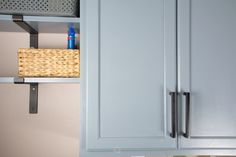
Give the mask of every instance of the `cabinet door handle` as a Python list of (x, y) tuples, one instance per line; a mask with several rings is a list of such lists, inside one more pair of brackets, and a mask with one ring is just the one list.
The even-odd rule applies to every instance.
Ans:
[(189, 138), (190, 135), (188, 134), (190, 134), (189, 131), (190, 115), (190, 93), (188, 92), (184, 92), (183, 94), (185, 97), (185, 132), (183, 134), (184, 137)]
[(176, 120), (177, 112), (176, 114), (177, 110), (176, 101), (176, 92), (170, 92), (169, 94), (171, 97), (171, 120), (172, 132), (170, 134), (171, 137), (174, 138), (176, 137), (176, 123), (177, 125)]

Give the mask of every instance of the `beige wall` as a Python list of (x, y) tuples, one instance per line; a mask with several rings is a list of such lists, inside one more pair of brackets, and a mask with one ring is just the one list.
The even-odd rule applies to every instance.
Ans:
[[(39, 89), (38, 114), (28, 114), (29, 85), (0, 84), (0, 157), (79, 157), (79, 122), (80, 88), (79, 84), (40, 84)], [(19, 47), (29, 47), (29, 35), (26, 33), (6, 33), (0, 32), (0, 76), (17, 76), (17, 57), (16, 52)], [(66, 48), (66, 34), (39, 34), (39, 47), (44, 48)]]

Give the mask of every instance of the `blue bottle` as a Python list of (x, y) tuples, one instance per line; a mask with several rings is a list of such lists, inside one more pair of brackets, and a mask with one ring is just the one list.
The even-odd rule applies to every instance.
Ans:
[(70, 49), (74, 49), (75, 47), (75, 31), (73, 27), (74, 26), (70, 26), (68, 30), (68, 41), (67, 48)]

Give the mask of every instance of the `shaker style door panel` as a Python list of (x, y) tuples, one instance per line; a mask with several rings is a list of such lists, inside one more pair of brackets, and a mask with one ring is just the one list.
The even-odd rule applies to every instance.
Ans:
[(175, 0), (87, 0), (84, 6), (86, 9), (86, 45), (86, 94), (86, 102), (85, 106), (86, 110), (86, 147), (88, 151), (109, 151), (136, 150), (176, 148), (177, 146), (176, 138), (170, 137), (171, 129), (171, 98), (168, 92), (175, 91), (176, 83), (176, 20), (176, 4)]
[[(236, 89), (236, 19), (236, 0), (180, 0), (178, 6), (178, 23), (179, 39), (178, 43), (180, 59), (180, 82), (181, 92), (190, 92), (189, 138), (181, 137), (180, 143), (180, 147), (185, 148), (236, 148)], [(182, 129), (184, 133), (187, 125), (185, 125), (185, 118), (187, 118), (185, 112), (185, 96), (181, 95), (184, 116), (182, 118)]]

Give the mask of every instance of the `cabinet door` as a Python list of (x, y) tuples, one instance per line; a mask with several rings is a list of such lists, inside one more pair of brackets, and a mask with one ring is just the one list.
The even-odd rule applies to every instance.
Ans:
[(176, 83), (176, 24), (175, 20), (176, 14), (176, 7), (175, 0), (86, 0), (86, 2), (82, 3), (85, 8), (85, 19), (81, 18), (85, 25), (83, 30), (86, 37), (84, 38), (85, 46), (83, 50), (87, 55), (83, 58), (86, 66), (82, 70), (86, 70), (85, 76), (82, 76), (82, 83), (87, 84), (83, 92), (86, 114), (83, 118), (86, 118), (85, 130), (86, 142), (86, 149), (92, 151), (100, 150), (109, 151), (114, 151), (139, 149), (139, 150), (167, 148), (176, 148), (176, 139), (170, 137), (171, 125), (171, 99), (168, 92), (175, 91)]
[[(181, 137), (180, 146), (186, 148), (236, 148), (236, 92), (236, 23), (236, 0), (179, 0), (179, 20), (178, 24), (179, 32), (179, 53), (181, 66), (180, 85), (182, 92), (186, 91), (190, 92), (190, 137), (188, 138)], [(183, 101), (182, 103), (185, 107), (185, 99), (182, 95)], [(185, 130), (185, 124), (183, 116), (183, 130)]]

